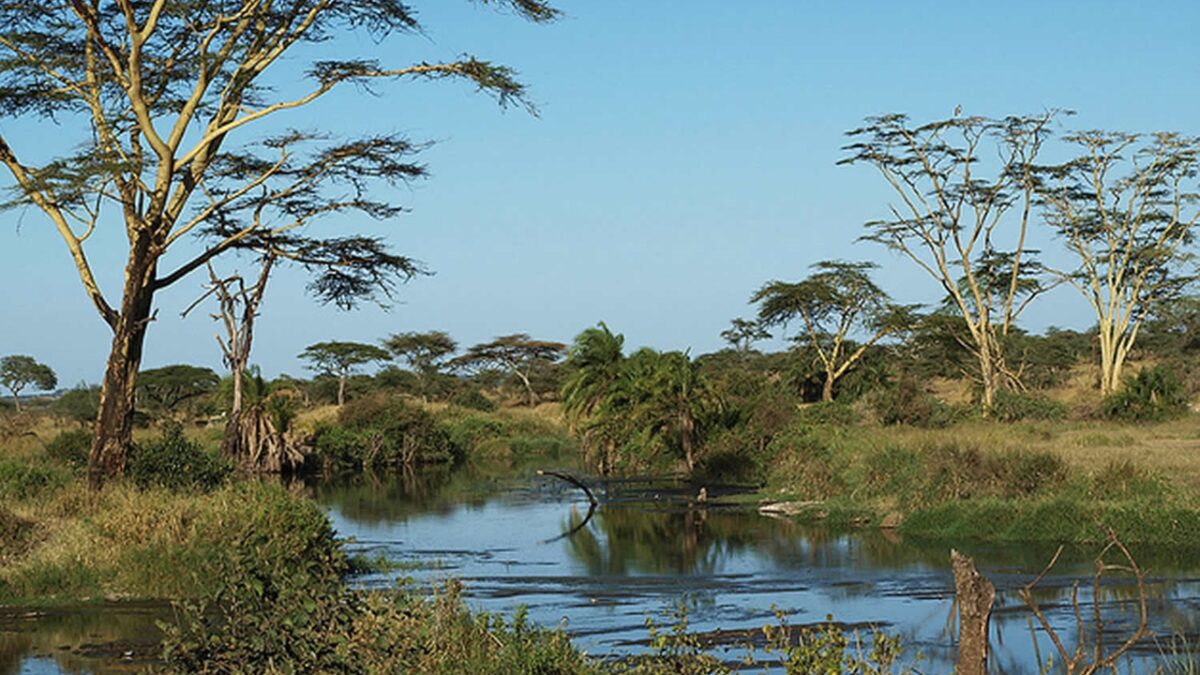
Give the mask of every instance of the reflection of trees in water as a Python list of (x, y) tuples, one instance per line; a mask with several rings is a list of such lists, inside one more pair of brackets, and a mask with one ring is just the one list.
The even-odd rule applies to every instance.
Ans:
[[(32, 654), (50, 654), (62, 672), (95, 674), (141, 672), (158, 658), (160, 633), (154, 621), (168, 618), (170, 611), (166, 606), (150, 605), (130, 608), (117, 605), (74, 609), (66, 608), (51, 610), (52, 615), (32, 620), (18, 619), (10, 626), (8, 617), (0, 616), (0, 674), (20, 673), (20, 662)], [(74, 651), (84, 647), (88, 650), (85, 655)], [(132, 659), (123, 659), (125, 652), (132, 652)]]

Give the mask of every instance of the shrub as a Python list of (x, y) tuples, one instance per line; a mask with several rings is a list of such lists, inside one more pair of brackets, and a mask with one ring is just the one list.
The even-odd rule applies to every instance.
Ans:
[(462, 449), (425, 409), (407, 405), (401, 401), (372, 397), (349, 403), (340, 411), (337, 424), (320, 426), (316, 431), (315, 444), (318, 457), (332, 470), (380, 469), (423, 464), (458, 462), (463, 455)]
[(449, 403), (467, 409), (485, 412), (493, 412), (498, 408), (497, 404), (477, 389), (471, 388), (466, 388), (457, 392), (450, 398)]
[(43, 466), (10, 460), (0, 460), (0, 499), (20, 500), (29, 498), (45, 492), (58, 489), (70, 482), (70, 475), (63, 468)]
[(87, 466), (92, 442), (92, 433), (85, 430), (74, 430), (60, 433), (46, 445), (46, 453), (54, 461), (74, 467), (79, 468)]
[(1009, 422), (1028, 420), (1059, 421), (1066, 418), (1068, 410), (1066, 404), (1054, 400), (1047, 397), (1000, 390), (996, 394), (993, 408), (991, 412), (993, 418), (1000, 421)]
[(897, 383), (890, 387), (876, 391), (868, 397), (868, 402), (881, 424), (888, 425), (905, 424), (919, 427), (934, 428), (942, 428), (950, 425), (957, 421), (958, 414), (956, 410), (922, 389), (913, 378), (901, 378)]
[(1105, 399), (1102, 405), (1102, 413), (1109, 418), (1130, 421), (1159, 421), (1180, 416), (1188, 412), (1189, 402), (1185, 387), (1172, 371), (1162, 366), (1156, 366), (1152, 368), (1144, 368), (1131, 378), (1127, 379), (1121, 390)]
[(207, 452), (199, 444), (187, 439), (180, 425), (168, 425), (157, 439), (132, 446), (127, 457), (126, 476), (142, 489), (157, 486), (177, 491), (191, 489), (210, 490), (222, 484), (231, 472), (231, 467), (221, 459)]
[(800, 407), (795, 419), (811, 425), (850, 426), (857, 424), (861, 421), (860, 415), (853, 406), (842, 401), (818, 402)]

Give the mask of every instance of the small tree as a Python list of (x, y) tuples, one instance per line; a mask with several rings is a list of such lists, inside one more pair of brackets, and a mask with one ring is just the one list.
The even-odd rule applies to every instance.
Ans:
[(1027, 305), (1049, 286), (1041, 282), (1041, 270), (1026, 242), (1035, 200), (1035, 162), (1057, 113), (1053, 111), (1039, 115), (998, 119), (959, 116), (912, 127), (905, 115), (893, 114), (868, 118), (866, 126), (847, 132), (856, 141), (846, 147), (850, 154), (841, 164), (864, 163), (875, 167), (899, 198), (899, 205), (889, 205), (890, 218), (869, 222), (863, 239), (880, 243), (901, 254), (927, 273), (948, 296), (947, 302), (964, 321), (969, 347), (975, 358), (984, 414), (990, 414), (997, 390), (1010, 384), (1013, 378), (1004, 361), (1002, 343)]
[[(821, 261), (812, 266), (818, 271), (796, 284), (772, 280), (751, 297), (751, 303), (759, 303), (759, 323), (767, 326), (784, 325), (799, 319), (803, 324), (807, 340), (816, 354), (825, 372), (822, 390), (822, 401), (832, 401), (836, 381), (857, 364), (868, 350), (882, 339), (911, 329), (916, 320), (914, 307), (889, 303), (887, 294), (871, 280), (869, 273), (876, 265), (864, 262)], [(849, 341), (854, 334), (861, 334), (866, 340), (856, 345)]]
[(403, 359), (418, 379), (418, 385), (422, 399), (427, 401), (432, 381), (440, 375), (449, 359), (458, 349), (457, 342), (443, 331), (430, 331), (428, 332), (409, 332), (394, 334), (383, 341), (383, 346), (397, 358)]
[(220, 377), (212, 369), (182, 364), (178, 364), (140, 372), (138, 380), (138, 393), (146, 406), (172, 415), (182, 403), (216, 391), (220, 383)]
[(369, 363), (389, 360), (388, 352), (377, 346), (359, 343), (331, 341), (318, 343), (308, 346), (298, 357), (309, 362), (309, 369), (322, 374), (332, 375), (338, 378), (338, 390), (337, 405), (342, 406), (345, 401), (345, 390), (347, 378), (360, 367)]
[(1066, 140), (1080, 149), (1080, 156), (1061, 165), (1043, 168), (1039, 190), (1047, 221), (1063, 239), (1078, 263), (1074, 269), (1055, 272), (1082, 294), (1096, 316), (1100, 359), (1100, 391), (1104, 397), (1116, 393), (1122, 381), (1122, 369), (1146, 319), (1182, 296), (1195, 276), (1183, 267), (1192, 257), (1185, 247), (1192, 241), (1200, 216), (1200, 190), (1195, 179), (1200, 165), (1200, 140), (1163, 132), (1147, 136), (1115, 132), (1089, 131), (1066, 136)]
[(50, 367), (40, 363), (30, 356), (22, 355), (10, 355), (0, 359), (0, 385), (4, 386), (11, 394), (18, 413), (22, 410), (19, 396), (22, 391), (31, 386), (35, 389), (44, 391), (51, 390), (57, 385), (56, 375)]
[(736, 318), (731, 321), (731, 326), (719, 335), (733, 348), (740, 354), (745, 354), (749, 352), (755, 342), (772, 338), (771, 334), (758, 321), (750, 321), (743, 318)]
[(508, 371), (520, 379), (526, 391), (528, 406), (533, 407), (537, 404), (538, 398), (531, 382), (531, 375), (537, 368), (557, 362), (567, 352), (567, 345), (556, 342), (534, 340), (527, 334), (522, 333), (498, 337), (490, 342), (478, 344), (472, 347), (462, 356), (455, 360), (456, 364), (467, 368), (498, 367)]

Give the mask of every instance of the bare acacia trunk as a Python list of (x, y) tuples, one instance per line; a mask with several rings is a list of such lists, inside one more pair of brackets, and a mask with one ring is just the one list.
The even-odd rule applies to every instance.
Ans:
[(530, 408), (536, 407), (538, 400), (537, 396), (528, 377), (519, 370), (513, 370), (522, 381), (527, 393), (527, 400)]
[(146, 333), (151, 317), (157, 256), (148, 234), (136, 233), (127, 265), (121, 310), (113, 322), (113, 341), (102, 386), (93, 442), (89, 457), (88, 484), (91, 489), (99, 489), (105, 480), (123, 472), (128, 448), (132, 438), (136, 378), (140, 367)]
[(985, 339), (979, 344), (978, 354), (980, 365), (980, 374), (982, 391), (981, 398), (982, 415), (986, 418), (991, 416), (995, 403), (996, 394), (999, 386), (999, 365), (996, 359), (996, 355), (992, 353), (992, 346), (990, 336), (985, 335)]
[(337, 401), (338, 408), (344, 405), (347, 374), (343, 373), (339, 375), (339, 383)]
[(832, 371), (827, 371), (822, 390), (822, 402), (828, 402), (833, 401), (833, 390), (835, 377)]

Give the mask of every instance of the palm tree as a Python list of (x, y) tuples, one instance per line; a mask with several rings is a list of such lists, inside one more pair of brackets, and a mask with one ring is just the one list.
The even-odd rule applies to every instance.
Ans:
[(659, 437), (669, 446), (676, 443), (690, 474), (695, 468), (697, 447), (699, 443), (702, 422), (719, 403), (713, 389), (701, 374), (697, 365), (686, 353), (678, 352), (660, 353), (644, 350), (630, 358), (631, 363), (636, 360), (642, 362), (639, 368), (631, 369), (638, 394), (634, 412), (652, 438)]
[(566, 364), (570, 371), (562, 390), (563, 406), (569, 418), (575, 423), (591, 415), (608, 395), (613, 386), (621, 377), (625, 358), (623, 353), (624, 335), (612, 333), (605, 323), (601, 322), (596, 327), (588, 328), (577, 336), (569, 352)]

